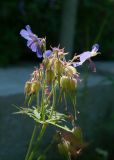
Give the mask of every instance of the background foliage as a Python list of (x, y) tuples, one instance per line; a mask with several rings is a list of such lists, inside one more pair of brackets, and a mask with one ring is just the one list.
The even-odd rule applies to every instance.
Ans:
[[(32, 60), (32, 61), (36, 59), (36, 57), (26, 53), (26, 52), (30, 52), (29, 49), (25, 48), (23, 41), (19, 36), (19, 32), (21, 28), (23, 28), (26, 24), (30, 24), (34, 33), (41, 37), (46, 36), (49, 44), (52, 44), (52, 46), (60, 44), (59, 42), (61, 23), (62, 10), (65, 0), (61, 1), (61, 0), (22, 0), (5, 0), (0, 2), (0, 22), (1, 26), (0, 33), (1, 36), (0, 41), (0, 65), (5, 66), (8, 64), (16, 63), (21, 61)], [(74, 47), (74, 51), (78, 52), (82, 52), (84, 49), (88, 49), (94, 42), (100, 43), (102, 52), (102, 56), (98, 58), (105, 60), (114, 60), (113, 47), (114, 42), (113, 38), (114, 32), (113, 28), (114, 24), (113, 18), (113, 14), (114, 0), (105, 0), (101, 1), (97, 0), (80, 0), (78, 6), (78, 16), (76, 17), (77, 21), (75, 38)], [(78, 50), (79, 47), (82, 50)]]

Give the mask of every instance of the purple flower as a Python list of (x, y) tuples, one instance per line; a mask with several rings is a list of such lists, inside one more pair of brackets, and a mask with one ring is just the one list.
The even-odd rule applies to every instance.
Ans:
[(51, 56), (52, 52), (51, 50), (46, 50), (44, 53), (44, 59), (46, 57), (47, 58)]
[(43, 44), (40, 38), (37, 37), (31, 30), (30, 26), (28, 24), (25, 28), (27, 29), (23, 29), (20, 31), (20, 35), (27, 40), (27, 46), (34, 52), (36, 52), (37, 56), (37, 57), (42, 58), (42, 53), (41, 48)]
[(97, 55), (98, 53), (97, 52), (99, 48), (99, 45), (98, 44), (94, 44), (92, 47), (92, 49), (93, 50), (84, 52), (76, 57), (79, 58), (79, 62), (74, 62), (73, 65), (75, 67), (82, 65), (84, 62), (92, 57)]

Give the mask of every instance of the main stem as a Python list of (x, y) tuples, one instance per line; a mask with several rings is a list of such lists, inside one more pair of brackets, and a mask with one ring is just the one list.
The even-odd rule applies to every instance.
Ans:
[[(28, 159), (31, 153), (34, 140), (37, 133), (38, 126), (36, 125), (35, 124), (33, 131), (31, 139), (29, 145), (25, 159), (25, 160), (29, 160)], [(38, 108), (39, 105), (39, 93), (37, 93), (36, 96), (36, 102)]]
[(28, 160), (30, 154), (32, 149), (34, 139), (36, 135), (37, 131), (37, 126), (35, 125), (32, 135), (29, 145), (25, 159), (26, 160)]
[(32, 160), (36, 155), (36, 152), (38, 152), (38, 149), (42, 138), (45, 132), (47, 125), (48, 124), (43, 124), (42, 128), (37, 139), (37, 143), (36, 146), (31, 153), (28, 159), (28, 160)]

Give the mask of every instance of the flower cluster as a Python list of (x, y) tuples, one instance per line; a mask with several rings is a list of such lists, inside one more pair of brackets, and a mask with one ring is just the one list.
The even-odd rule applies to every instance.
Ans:
[[(32, 51), (36, 53), (37, 57), (40, 58), (44, 57), (43, 63), (45, 71), (47, 85), (56, 80), (58, 80), (59, 87), (63, 88), (64, 91), (75, 90), (77, 85), (77, 81), (79, 78), (79, 74), (75, 68), (83, 64), (85, 61), (98, 54), (99, 45), (97, 44), (93, 45), (91, 51), (87, 51), (82, 53), (79, 55), (74, 56), (72, 60), (68, 61), (67, 62), (65, 57), (67, 53), (64, 52), (64, 49), (61, 49), (58, 47), (51, 48), (50, 50), (46, 50), (46, 39), (42, 38), (38, 38), (31, 30), (30, 26), (28, 25), (27, 24), (26, 29), (27, 30), (23, 29), (20, 32), (21, 36), (25, 38), (27, 41), (27, 45)], [(40, 84), (40, 83), (37, 82), (37, 87), (35, 88), (39, 88)], [(27, 89), (30, 84), (30, 83), (27, 82)], [(36, 87), (36, 82), (34, 82), (35, 84)], [(36, 71), (35, 72), (36, 74)]]

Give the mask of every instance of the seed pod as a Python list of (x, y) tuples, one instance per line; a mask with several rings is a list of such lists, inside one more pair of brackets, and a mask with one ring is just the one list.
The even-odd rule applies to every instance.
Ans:
[(44, 63), (45, 68), (49, 69), (52, 65), (53, 63), (53, 59), (51, 58), (49, 59), (47, 58), (43, 60), (43, 65)]
[(65, 90), (66, 90), (68, 86), (67, 87), (68, 83), (68, 77), (66, 76), (62, 76), (60, 80), (60, 86)]
[(73, 135), (80, 141), (81, 144), (83, 142), (83, 138), (82, 131), (80, 127), (74, 127), (72, 130)]
[(37, 93), (39, 90), (41, 86), (41, 85), (39, 81), (35, 81), (32, 83), (31, 90), (31, 94)]
[(50, 69), (48, 70), (46, 70), (46, 82), (49, 84), (53, 81), (54, 77), (54, 72)]
[(61, 75), (63, 73), (64, 69), (64, 67), (61, 61), (57, 59), (56, 60), (54, 64), (54, 68), (55, 72), (57, 75)]
[(73, 78), (71, 80), (70, 78), (70, 83), (69, 84), (71, 92), (72, 91), (74, 91), (76, 89), (77, 85), (77, 80)]
[(24, 91), (26, 95), (30, 95), (31, 91), (31, 87), (32, 83), (29, 81), (28, 80), (25, 84), (25, 86)]
[(70, 146), (69, 142), (65, 141), (65, 142), (58, 144), (58, 149), (60, 153), (61, 154), (66, 157), (68, 157), (69, 151), (69, 144)]
[(62, 90), (74, 91), (76, 89), (77, 85), (77, 80), (73, 78), (73, 79), (70, 78), (66, 76), (62, 76), (60, 80), (60, 86), (64, 89)]
[(75, 75), (77, 73), (76, 68), (75, 68), (72, 66), (66, 66), (65, 71), (66, 75), (70, 77), (74, 77), (72, 76)]

